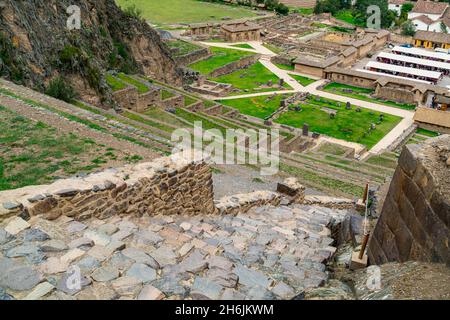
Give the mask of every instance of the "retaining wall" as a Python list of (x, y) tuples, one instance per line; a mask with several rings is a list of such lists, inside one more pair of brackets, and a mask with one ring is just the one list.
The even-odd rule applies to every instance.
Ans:
[(370, 264), (380, 264), (392, 261), (403, 262), (409, 260), (415, 260), (429, 262), (443, 262), (450, 264), (449, 236), (450, 214), (450, 135), (445, 135), (426, 142), (424, 146), (414, 145), (405, 146), (399, 160), (399, 164), (393, 178), (379, 219), (375, 228), (368, 247), (368, 253)]

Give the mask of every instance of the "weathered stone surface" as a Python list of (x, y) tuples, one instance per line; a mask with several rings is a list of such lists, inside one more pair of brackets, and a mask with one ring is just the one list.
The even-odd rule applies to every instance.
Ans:
[(250, 269), (241, 265), (237, 265), (234, 270), (234, 272), (239, 278), (239, 283), (243, 285), (251, 287), (258, 286), (263, 288), (267, 288), (271, 285), (273, 281), (264, 274), (262, 272)]
[(40, 270), (45, 274), (55, 274), (65, 272), (68, 268), (70, 263), (66, 262), (62, 262), (60, 258), (54, 257), (50, 257), (41, 265), (40, 266)]
[(17, 291), (22, 291), (29, 290), (35, 287), (41, 280), (41, 275), (28, 266), (20, 265), (7, 258), (0, 258), (0, 287), (5, 287)]
[(76, 249), (71, 249), (71, 250), (61, 257), (61, 261), (64, 262), (70, 263), (73, 261), (74, 261), (79, 258), (85, 254), (85, 251), (75, 248)]
[(126, 273), (127, 277), (133, 277), (139, 280), (144, 283), (147, 283), (152, 281), (156, 279), (156, 271), (145, 264), (141, 263), (134, 263)]
[(207, 261), (204, 258), (204, 254), (202, 254), (199, 250), (195, 250), (179, 264), (180, 269), (187, 272), (195, 273), (195, 274), (200, 272), (206, 269), (208, 265)]
[(212, 268), (211, 270), (210, 268), (206, 274), (207, 278), (215, 283), (228, 288), (234, 288), (237, 286), (238, 280), (238, 276), (234, 273), (233, 272), (218, 268)]
[(25, 242), (26, 241), (30, 241), (28, 242), (35, 241), (45, 241), (50, 239), (49, 235), (41, 230), (39, 229), (33, 228), (25, 231), (23, 237)]
[(14, 297), (6, 293), (5, 289), (4, 289), (0, 287), (0, 301), (14, 300)]
[(105, 235), (111, 236), (119, 230), (119, 229), (116, 225), (112, 224), (105, 224), (103, 225), (102, 225), (96, 230), (100, 233), (107, 234)]
[(30, 224), (21, 218), (20, 217), (16, 217), (12, 219), (5, 228), (5, 231), (12, 235), (16, 235), (22, 231), (27, 229), (30, 228)]
[(139, 294), (138, 299), (139, 300), (160, 300), (164, 298), (165, 297), (163, 293), (158, 289), (154, 287), (151, 285), (148, 285), (144, 286)]
[(2, 228), (0, 228), (0, 245), (2, 245), (11, 241), (14, 239), (14, 236), (12, 235)]
[(53, 285), (48, 282), (43, 282), (45, 283), (41, 283), (34, 288), (24, 299), (25, 300), (37, 300), (45, 296), (55, 289), (55, 287)]
[(67, 250), (68, 248), (64, 241), (58, 240), (49, 240), (40, 246), (40, 249), (44, 252), (59, 252)]
[(104, 266), (106, 267), (101, 267), (97, 269), (92, 273), (92, 277), (95, 281), (100, 282), (105, 282), (113, 280), (119, 277), (119, 271), (118, 269), (111, 266)]
[(122, 271), (128, 269), (134, 262), (134, 260), (127, 257), (120, 252), (116, 252), (116, 253), (112, 255), (112, 256), (108, 262), (108, 265), (110, 265), (117, 268)]
[(177, 256), (171, 248), (167, 246), (162, 246), (157, 249), (151, 252), (151, 256), (157, 261), (160, 266), (171, 265), (169, 264), (174, 264), (178, 261), (176, 260)]
[(126, 257), (127, 257), (133, 260), (138, 263), (142, 263), (147, 265), (154, 269), (159, 269), (160, 265), (155, 259), (144, 252), (138, 249), (134, 248), (127, 248), (123, 250), (122, 249), (122, 254)]
[(103, 246), (97, 245), (96, 245), (90, 249), (87, 253), (88, 255), (93, 257), (97, 259), (102, 262), (106, 260), (111, 256), (112, 252), (107, 248)]
[(272, 292), (279, 297), (283, 299), (290, 299), (294, 297), (295, 295), (295, 291), (289, 286), (283, 282), (280, 282), (272, 288)]
[(191, 296), (195, 299), (200, 300), (217, 300), (220, 298), (223, 288), (223, 287), (205, 278), (197, 277), (194, 281), (191, 292)]
[(93, 271), (101, 266), (101, 265), (100, 261), (95, 258), (91, 256), (86, 256), (76, 263), (76, 265), (80, 268), (82, 272), (89, 273), (93, 272)]
[(89, 230), (84, 233), (84, 237), (89, 239), (93, 241), (95, 245), (106, 246), (111, 242), (111, 238), (108, 235), (91, 230)]
[(141, 230), (135, 234), (136, 239), (138, 243), (141, 243), (147, 245), (155, 245), (164, 240), (162, 239), (164, 238), (160, 237), (157, 233), (151, 231), (145, 230)]
[(72, 233), (78, 233), (86, 229), (87, 227), (86, 225), (77, 221), (72, 221), (67, 224), (66, 227), (67, 232)]
[(112, 289), (102, 283), (95, 283), (94, 281), (94, 283), (80, 292), (76, 294), (76, 299), (79, 300), (114, 300), (118, 298), (118, 294)]
[(134, 297), (138, 294), (142, 287), (142, 281), (134, 277), (124, 276), (113, 281), (112, 284), (113, 289), (120, 295), (123, 296), (129, 296)]
[(94, 246), (94, 242), (90, 239), (83, 237), (72, 240), (69, 244), (68, 243), (69, 248), (74, 249), (74, 248), (78, 248), (83, 250), (87, 250), (92, 247)]

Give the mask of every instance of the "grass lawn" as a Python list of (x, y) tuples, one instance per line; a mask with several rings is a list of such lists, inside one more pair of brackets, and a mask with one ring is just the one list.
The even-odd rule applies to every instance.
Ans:
[(278, 95), (271, 100), (271, 96), (262, 96), (256, 97), (226, 100), (219, 101), (220, 103), (234, 108), (238, 110), (243, 114), (263, 119), (269, 116), (277, 110), (280, 106), (280, 101), (287, 96), (285, 95)]
[(271, 51), (277, 54), (281, 54), (283, 51), (283, 49), (274, 45), (267, 43), (263, 43), (263, 46), (270, 50)]
[(255, 50), (254, 49), (251, 45), (245, 43), (243, 44), (238, 44), (232, 45), (232, 47), (241, 48), (247, 49), (251, 49)]
[(372, 156), (366, 160), (367, 163), (375, 165), (392, 169), (394, 169), (397, 167), (397, 163), (398, 163), (396, 159), (388, 159), (388, 158), (383, 156), (383, 153), (382, 155)]
[(240, 60), (242, 58), (246, 56), (252, 55), (255, 53), (240, 50), (236, 50), (232, 49), (215, 47), (210, 47), (210, 51), (214, 55), (209, 58), (205, 60), (200, 61), (193, 64), (189, 65), (190, 68), (203, 74), (208, 74), (216, 69), (234, 61)]
[[(263, 92), (271, 91), (280, 90), (277, 86), (264, 88), (259, 89), (260, 86), (267, 84), (272, 79), (273, 84), (277, 85), (279, 78), (259, 62), (255, 63), (247, 68), (238, 70), (230, 74), (210, 79), (217, 82), (231, 84), (236, 88), (246, 92), (246, 93)], [(284, 87), (291, 90), (291, 87), (286, 83), (284, 83)], [(235, 93), (231, 93), (234, 95)]]
[[(315, 97), (311, 97), (302, 104), (302, 111), (289, 111), (282, 114), (276, 121), (278, 123), (288, 125), (293, 127), (302, 128), (305, 122), (310, 126), (310, 130), (319, 133), (332, 137), (352, 142), (360, 143), (366, 146), (370, 149), (401, 121), (401, 118), (387, 114), (383, 114), (384, 120), (380, 123), (379, 118), (380, 113), (364, 108), (360, 108), (362, 112), (356, 112), (356, 106), (352, 106), (352, 110), (346, 110), (343, 102), (339, 107), (338, 102), (327, 99), (321, 98), (320, 101), (316, 101)], [(335, 118), (331, 119), (329, 113), (323, 110), (323, 108), (333, 109), (337, 111)], [(376, 124), (376, 129), (370, 132), (369, 130), (372, 123)]]
[(344, 154), (350, 149), (343, 146), (337, 144), (326, 142), (322, 144), (321, 144), (317, 150), (319, 152), (333, 155), (340, 156), (344, 155)]
[(175, 94), (171, 92), (166, 90), (162, 90), (161, 93), (161, 99), (164, 100), (171, 98), (175, 96)]
[(343, 21), (356, 26), (364, 27), (364, 24), (359, 23), (356, 19), (356, 18), (353, 14), (352, 10), (346, 9), (348, 10), (343, 10), (339, 11), (336, 13), (334, 15), (335, 18)]
[[(415, 110), (415, 105), (397, 103), (392, 101), (388, 101), (380, 99), (369, 97), (375, 90), (364, 88), (354, 86), (332, 82), (326, 85), (323, 89), (325, 91), (365, 101), (376, 103), (407, 110)], [(351, 90), (354, 92), (345, 92), (345, 89)]]
[(241, 6), (234, 6), (203, 2), (196, 0), (168, 0), (164, 1), (156, 0), (116, 0), (117, 4), (124, 8), (134, 5), (142, 11), (142, 16), (152, 23), (161, 25), (168, 24), (191, 23), (196, 23), (212, 21), (218, 21), (225, 17), (230, 17), (236, 19), (256, 16), (256, 12)]
[(316, 80), (306, 77), (298, 75), (291, 74), (289, 75), (293, 78), (303, 86), (306, 86), (315, 82)]
[(220, 130), (224, 135), (226, 132), (226, 128), (208, 120), (206, 116), (201, 116), (195, 113), (187, 111), (187, 110), (181, 108), (177, 108), (176, 111), (176, 115), (192, 123), (192, 125), (197, 121), (201, 121), (203, 130), (216, 129)]
[(117, 76), (119, 79), (137, 88), (139, 94), (147, 93), (149, 90), (149, 88), (145, 85), (139, 81), (123, 73), (119, 73)]
[(439, 133), (432, 131), (421, 128), (417, 128), (416, 133), (426, 136), (430, 137), (434, 137), (439, 136)]
[(2, 120), (0, 124), (0, 190), (14, 189), (30, 185), (36, 185), (50, 183), (58, 177), (67, 177), (82, 172), (88, 173), (117, 158), (114, 153), (114, 149), (98, 144), (93, 140), (79, 137), (73, 133), (67, 134), (59, 133), (56, 129), (38, 121), (33, 121), (14, 112), (0, 105), (0, 116)]
[(180, 40), (176, 40), (172, 41), (168, 41), (164, 43), (171, 49), (177, 48), (178, 52), (173, 55), (175, 56), (182, 56), (194, 51), (201, 49), (201, 47), (199, 46), (186, 41)]
[(177, 127), (186, 127), (186, 124), (178, 119), (170, 113), (161, 109), (157, 107), (152, 107), (143, 113), (153, 119), (159, 120)]
[(279, 68), (284, 70), (293, 71), (295, 70), (295, 66), (294, 65), (280, 64), (275, 63), (275, 65)]
[(106, 79), (107, 83), (111, 88), (114, 91), (118, 91), (126, 88), (127, 86), (127, 85), (112, 75), (110, 74), (106, 74)]

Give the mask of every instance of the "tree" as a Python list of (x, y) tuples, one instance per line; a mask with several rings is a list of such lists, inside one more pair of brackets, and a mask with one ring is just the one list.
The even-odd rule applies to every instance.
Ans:
[(416, 29), (414, 25), (411, 21), (410, 22), (409, 20), (404, 23), (403, 22), (402, 29), (402, 34), (406, 36), (414, 36), (416, 32)]
[(280, 3), (275, 7), (275, 11), (280, 14), (285, 15), (287, 15), (289, 13), (289, 9), (285, 4), (281, 3)]
[(366, 22), (368, 17), (367, 12), (368, 7), (374, 5), (379, 7), (381, 12), (381, 28), (389, 28), (392, 24), (396, 16), (395, 12), (390, 12), (388, 5), (388, 0), (357, 0), (355, 6), (355, 10), (359, 19), (364, 21), (364, 23)]
[(70, 103), (77, 97), (77, 95), (75, 91), (70, 84), (66, 83), (66, 81), (60, 76), (57, 77), (51, 80), (48, 86), (45, 91), (45, 95), (46, 94), (53, 97), (67, 102)]

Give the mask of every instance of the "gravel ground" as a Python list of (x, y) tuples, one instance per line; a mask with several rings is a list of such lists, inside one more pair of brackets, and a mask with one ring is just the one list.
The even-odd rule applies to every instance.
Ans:
[[(276, 191), (277, 183), (282, 181), (288, 176), (282, 173), (272, 176), (261, 176), (260, 171), (241, 165), (216, 165), (213, 175), (214, 190), (215, 198), (218, 199), (222, 197), (240, 193), (247, 193), (259, 190), (263, 190)], [(305, 194), (324, 195), (321, 192), (313, 189), (307, 188)]]

